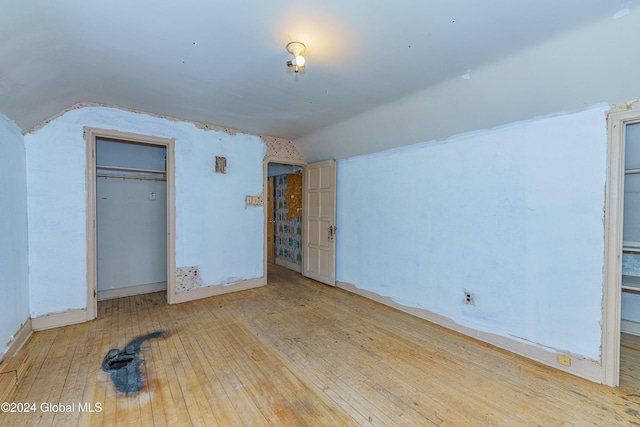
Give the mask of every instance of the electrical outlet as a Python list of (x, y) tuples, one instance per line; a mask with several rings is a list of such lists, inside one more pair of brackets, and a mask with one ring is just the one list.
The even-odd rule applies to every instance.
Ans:
[(567, 366), (571, 366), (571, 359), (569, 356), (558, 354), (557, 356), (557, 360), (559, 364)]
[(474, 305), (474, 294), (471, 292), (465, 289), (464, 292), (464, 303), (470, 305)]

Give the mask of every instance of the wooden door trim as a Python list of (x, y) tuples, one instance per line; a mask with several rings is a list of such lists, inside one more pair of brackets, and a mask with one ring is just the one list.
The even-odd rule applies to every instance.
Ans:
[(176, 300), (175, 229), (175, 164), (174, 151), (175, 139), (129, 133), (88, 127), (84, 127), (86, 146), (86, 154), (87, 222), (86, 226), (87, 240), (87, 301), (86, 320), (91, 320), (97, 317), (97, 260), (96, 205), (96, 138), (116, 139), (128, 142), (159, 146), (165, 147), (166, 151), (167, 231), (167, 302), (172, 305)]
[(635, 109), (609, 113), (607, 122), (608, 130), (607, 167), (605, 207), (605, 240), (603, 298), (602, 352), (601, 356), (602, 370), (601, 384), (617, 387), (619, 383), (620, 347), (621, 295), (622, 257), (624, 190), (624, 162), (626, 125), (640, 123), (640, 110)]

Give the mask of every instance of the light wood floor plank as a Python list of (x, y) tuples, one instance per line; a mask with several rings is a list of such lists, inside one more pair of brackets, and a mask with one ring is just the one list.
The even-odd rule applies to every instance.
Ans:
[[(620, 389), (601, 386), (523, 358), (350, 293), (314, 282), (283, 268), (270, 265), (269, 284), (265, 287), (172, 306), (166, 305), (166, 294), (156, 293), (99, 302), (97, 320), (83, 324), (34, 333), (25, 346), (30, 357), (23, 377), (10, 399), (16, 402), (35, 402), (38, 412), (21, 414), (0, 413), (0, 426), (115, 425), (323, 426), (534, 425), (640, 425), (640, 338), (622, 334)], [(104, 357), (110, 348), (122, 349), (131, 339), (157, 331), (164, 331), (166, 336), (147, 340), (140, 346), (144, 389), (127, 395), (116, 390), (108, 374), (99, 369)], [(43, 413), (38, 406), (42, 403), (103, 405), (102, 413)]]

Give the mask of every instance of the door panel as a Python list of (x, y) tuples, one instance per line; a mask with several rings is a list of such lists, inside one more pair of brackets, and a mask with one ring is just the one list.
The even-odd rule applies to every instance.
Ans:
[(335, 286), (335, 224), (336, 210), (335, 206), (336, 194), (336, 164), (334, 159), (305, 166), (305, 202), (304, 217), (305, 235), (303, 270), (304, 275), (320, 282)]

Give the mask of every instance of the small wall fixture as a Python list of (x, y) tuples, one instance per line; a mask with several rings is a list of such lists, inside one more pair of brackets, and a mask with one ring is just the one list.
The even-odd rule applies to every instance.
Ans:
[(294, 41), (287, 44), (286, 48), (289, 53), (293, 55), (293, 60), (290, 60), (286, 63), (288, 67), (293, 67), (295, 72), (298, 73), (301, 68), (302, 70), (305, 66), (305, 59), (302, 55), (306, 50), (306, 46), (300, 42)]

